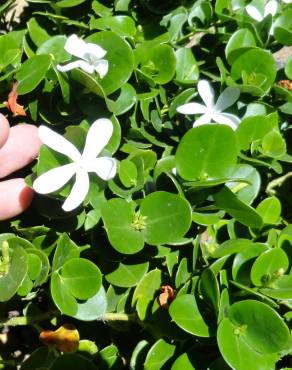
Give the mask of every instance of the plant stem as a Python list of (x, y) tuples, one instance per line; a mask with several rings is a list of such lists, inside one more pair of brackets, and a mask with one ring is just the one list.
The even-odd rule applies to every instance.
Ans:
[[(51, 319), (56, 316), (60, 316), (60, 313), (51, 311), (36, 315), (32, 317), (28, 316), (28, 317), (25, 316), (13, 317), (9, 319), (4, 318), (0, 319), (0, 327), (11, 326), (9, 327), (21, 326), (32, 325), (42, 321)], [(101, 321), (105, 321), (103, 322), (112, 321), (135, 322), (137, 322), (137, 318), (135, 314), (115, 313), (106, 313), (96, 320)]]

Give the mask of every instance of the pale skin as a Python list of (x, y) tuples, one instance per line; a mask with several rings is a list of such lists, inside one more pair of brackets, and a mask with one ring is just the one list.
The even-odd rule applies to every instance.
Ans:
[(23, 178), (16, 178), (5, 180), (5, 177), (22, 168), (30, 163), (37, 157), (41, 143), (38, 137), (37, 127), (29, 124), (20, 124), (10, 128), (8, 121), (1, 113), (0, 115), (0, 220), (4, 220), (9, 219), (18, 215), (28, 208), (33, 198), (33, 190), (26, 185)]

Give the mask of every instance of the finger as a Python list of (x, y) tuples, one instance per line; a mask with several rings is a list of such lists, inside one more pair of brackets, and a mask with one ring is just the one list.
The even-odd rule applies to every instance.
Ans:
[(20, 178), (8, 180), (6, 181), (0, 182), (0, 220), (8, 219), (14, 217), (18, 215), (28, 208), (32, 200), (34, 194), (33, 190), (26, 185), (24, 179)]
[(38, 154), (41, 143), (38, 134), (37, 127), (27, 124), (22, 124), (17, 126), (12, 127), (9, 132), (9, 136), (6, 142), (3, 146), (0, 151), (0, 179), (27, 165), (34, 159), (35, 159)]
[(0, 112), (0, 149), (3, 146), (7, 139), (9, 134), (9, 124), (6, 118)]

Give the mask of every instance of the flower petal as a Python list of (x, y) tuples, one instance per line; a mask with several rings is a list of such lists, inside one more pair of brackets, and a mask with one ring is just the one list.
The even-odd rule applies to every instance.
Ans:
[(75, 146), (61, 135), (57, 133), (45, 126), (40, 126), (38, 130), (38, 133), (39, 137), (43, 143), (52, 149), (67, 156), (75, 162), (80, 160), (81, 159), (81, 155)]
[(65, 72), (69, 71), (73, 69), (79, 68), (83, 70), (87, 73), (92, 74), (94, 71), (94, 66), (85, 61), (81, 60), (77, 60), (77, 61), (72, 62), (62, 66), (61, 65), (57, 65), (57, 69), (61, 72)]
[(215, 105), (215, 111), (220, 112), (224, 111), (227, 108), (233, 105), (238, 99), (240, 95), (240, 89), (239, 89), (235, 87), (227, 87), (220, 95)]
[(108, 61), (104, 59), (97, 61), (94, 65), (95, 72), (96, 71), (99, 75), (101, 79), (102, 78), (107, 74), (108, 70)]
[(99, 157), (101, 158), (97, 158), (89, 164), (87, 168), (89, 172), (94, 172), (102, 179), (106, 181), (111, 179), (116, 175), (117, 167), (116, 160), (112, 158), (108, 157)]
[(265, 7), (264, 12), (264, 17), (265, 17), (270, 14), (270, 15), (274, 16), (277, 12), (278, 6), (278, 2), (275, 0), (271, 0), (269, 1), (268, 1)]
[(199, 94), (207, 107), (208, 108), (213, 108), (214, 104), (214, 91), (210, 83), (206, 80), (200, 80), (197, 87)]
[(263, 16), (260, 12), (255, 6), (248, 4), (245, 9), (249, 16), (259, 22), (261, 22), (262, 21), (264, 17)]
[(81, 169), (79, 169), (76, 173), (76, 180), (69, 195), (64, 203), (62, 207), (63, 210), (67, 212), (74, 210), (76, 208), (82, 203), (86, 196), (89, 190), (89, 178), (87, 172)]
[(225, 124), (229, 126), (234, 130), (237, 128), (241, 120), (236, 116), (228, 113), (215, 113), (217, 114), (213, 114), (213, 120), (218, 123)]
[(33, 188), (37, 193), (44, 194), (48, 194), (54, 192), (62, 187), (69, 181), (76, 171), (76, 165), (72, 163), (66, 165), (51, 169), (38, 177), (33, 183)]
[(179, 113), (188, 114), (199, 114), (206, 113), (207, 111), (207, 107), (201, 104), (193, 102), (194, 103), (188, 103), (178, 107), (177, 110)]
[(87, 60), (88, 56), (92, 61), (92, 58), (97, 59), (95, 60), (103, 58), (107, 53), (108, 52), (98, 45), (93, 43), (86, 43), (85, 54), (84, 59)]
[(102, 118), (95, 121), (91, 126), (87, 134), (86, 141), (82, 157), (85, 161), (93, 159), (97, 157), (97, 156), (107, 144), (112, 136), (113, 130), (113, 125), (110, 119)]
[(199, 126), (205, 124), (211, 123), (212, 121), (212, 115), (208, 113), (206, 114), (205, 114), (200, 117), (194, 122), (193, 127)]
[(64, 49), (70, 54), (83, 59), (86, 52), (86, 43), (83, 39), (79, 38), (76, 34), (71, 34), (73, 35), (69, 36), (65, 44)]

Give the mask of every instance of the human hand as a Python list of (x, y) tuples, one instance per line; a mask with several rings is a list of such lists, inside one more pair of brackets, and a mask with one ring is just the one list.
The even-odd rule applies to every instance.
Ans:
[[(0, 179), (2, 179), (14, 172), (24, 167), (34, 160), (38, 154), (41, 143), (38, 137), (37, 127), (27, 124), (23, 124), (10, 128), (7, 119), (0, 113)], [(23, 178), (12, 178), (14, 179), (5, 180), (0, 182), (0, 220), (4, 220), (16, 216), (29, 207), (33, 197), (33, 190), (26, 185)]]

